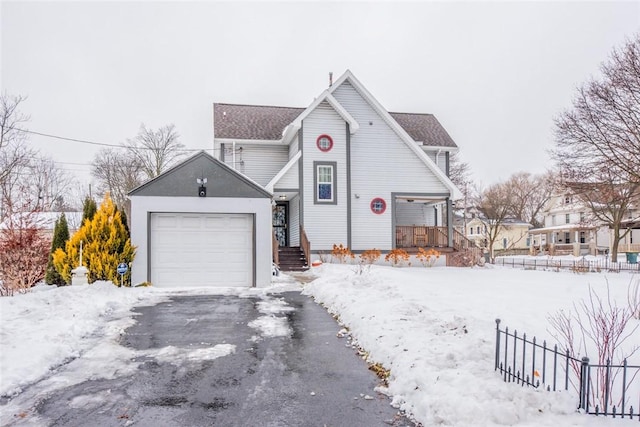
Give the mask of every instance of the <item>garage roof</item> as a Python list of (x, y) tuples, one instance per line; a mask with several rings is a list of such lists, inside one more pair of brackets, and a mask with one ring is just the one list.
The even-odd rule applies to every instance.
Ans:
[(197, 197), (199, 186), (197, 179), (207, 178), (206, 189), (206, 197), (266, 198), (271, 198), (272, 194), (249, 178), (216, 159), (203, 150), (166, 171), (157, 177), (136, 188), (129, 192), (129, 196), (159, 196), (182, 197)]

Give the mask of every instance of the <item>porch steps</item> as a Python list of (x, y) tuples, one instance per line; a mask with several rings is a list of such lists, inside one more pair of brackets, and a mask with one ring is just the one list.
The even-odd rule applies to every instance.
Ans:
[(280, 270), (285, 271), (306, 271), (309, 267), (307, 261), (301, 248), (299, 247), (279, 247), (278, 251), (279, 255), (279, 266)]

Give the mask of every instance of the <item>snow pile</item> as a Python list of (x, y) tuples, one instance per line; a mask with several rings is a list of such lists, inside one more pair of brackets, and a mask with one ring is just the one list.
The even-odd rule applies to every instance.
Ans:
[[(560, 309), (571, 310), (575, 301), (588, 298), (589, 285), (601, 295), (606, 295), (607, 278), (610, 284), (612, 297), (621, 303), (625, 302), (631, 277), (627, 274), (603, 275), (593, 274), (585, 275), (517, 270), (506, 268), (460, 269), (456, 268), (399, 268), (373, 266), (369, 272), (359, 275), (353, 266), (326, 264), (314, 271), (320, 278), (307, 285), (304, 291), (326, 306), (348, 327), (356, 343), (369, 352), (369, 360), (391, 370), (388, 389), (378, 388), (393, 398), (393, 404), (411, 414), (424, 425), (483, 426), (503, 425), (534, 426), (604, 425), (615, 421), (576, 414), (577, 401), (575, 392), (551, 393), (504, 383), (494, 371), (496, 317), (502, 319), (502, 325), (541, 339), (552, 340), (547, 317)], [(636, 332), (630, 342), (640, 342), (640, 330)]]
[(127, 350), (108, 341), (104, 343), (104, 336), (116, 339), (132, 322), (130, 309), (137, 305), (158, 303), (163, 298), (159, 294), (154, 296), (152, 290), (145, 288), (119, 288), (108, 282), (97, 282), (91, 285), (56, 288), (52, 286), (38, 285), (31, 293), (10, 297), (0, 298), (0, 349), (0, 396), (10, 396), (20, 392), (22, 387), (46, 376), (57, 367), (83, 355), (83, 359), (100, 361), (103, 376), (116, 375), (109, 369), (117, 369), (109, 362), (116, 359), (120, 353), (123, 358), (128, 357)]
[(248, 326), (257, 330), (261, 335), (267, 337), (287, 337), (291, 336), (293, 332), (286, 317), (276, 315), (296, 310), (284, 301), (285, 300), (267, 297), (265, 300), (258, 302), (257, 307), (259, 312), (264, 315), (248, 323)]

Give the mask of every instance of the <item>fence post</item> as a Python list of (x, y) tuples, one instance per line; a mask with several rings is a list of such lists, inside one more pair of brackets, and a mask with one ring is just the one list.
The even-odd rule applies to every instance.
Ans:
[(624, 418), (626, 395), (625, 397), (626, 387), (627, 367), (627, 359), (625, 358), (623, 362), (623, 369), (622, 390), (622, 418)]
[(495, 318), (496, 326), (496, 340), (495, 361), (495, 369), (493, 370), (497, 370), (499, 365), (500, 344), (500, 331), (499, 327), (501, 320), (502, 319), (497, 318), (496, 320)]
[(581, 363), (579, 387), (580, 393), (580, 398), (579, 409), (583, 409), (588, 412), (587, 403), (587, 393), (588, 373), (589, 357), (583, 357)]

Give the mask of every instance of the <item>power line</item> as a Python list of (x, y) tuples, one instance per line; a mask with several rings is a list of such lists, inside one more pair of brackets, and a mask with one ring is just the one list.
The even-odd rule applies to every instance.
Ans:
[[(115, 148), (128, 148), (120, 144), (112, 144), (93, 141), (79, 139), (66, 137), (44, 133), (25, 129), (18, 128), (14, 127), (13, 130), (36, 135), (62, 140), (92, 145), (103, 146)], [(177, 151), (189, 152), (193, 152), (205, 150), (209, 149), (192, 149), (185, 148)], [(144, 147), (136, 147), (137, 149), (141, 149), (154, 150), (154, 148)]]
[(104, 146), (118, 148), (125, 148), (121, 145), (117, 145), (113, 144), (103, 143), (92, 141), (83, 140), (72, 138), (58, 136), (29, 130), (18, 128), (12, 128), (15, 130), (26, 133), (38, 135), (46, 137), (75, 142), (93, 145)]

